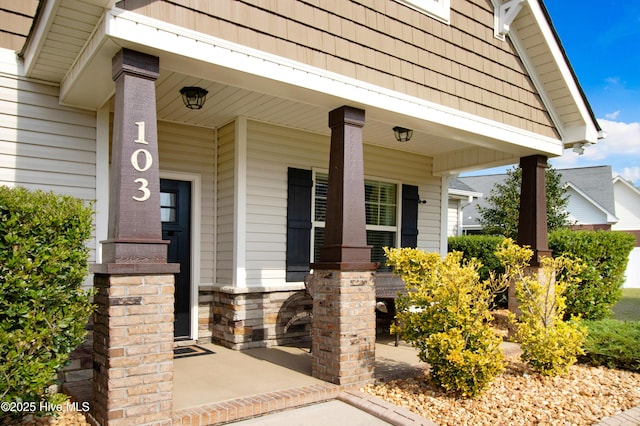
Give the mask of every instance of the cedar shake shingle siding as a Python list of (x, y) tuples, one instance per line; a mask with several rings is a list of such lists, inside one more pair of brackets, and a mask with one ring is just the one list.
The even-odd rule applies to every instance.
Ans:
[(483, 117), (554, 138), (558, 135), (543, 103), (508, 37), (505, 42), (494, 37), (494, 8), (489, 0), (451, 0), (451, 24), (448, 25), (393, 0), (251, 1), (218, 0), (214, 2), (179, 0), (170, 3), (159, 0), (123, 0), (118, 7), (307, 64)]

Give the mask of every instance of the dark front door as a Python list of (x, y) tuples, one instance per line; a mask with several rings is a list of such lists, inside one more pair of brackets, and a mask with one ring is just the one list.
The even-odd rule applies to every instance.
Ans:
[(160, 179), (161, 204), (162, 238), (170, 242), (168, 248), (168, 263), (180, 263), (180, 271), (175, 278), (175, 312), (174, 335), (177, 339), (190, 337), (191, 327), (190, 311), (191, 307), (191, 252), (190, 229), (191, 207), (191, 183), (184, 181)]

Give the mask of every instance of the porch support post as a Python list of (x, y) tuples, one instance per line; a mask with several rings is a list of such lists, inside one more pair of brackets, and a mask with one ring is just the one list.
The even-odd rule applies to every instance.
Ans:
[(93, 400), (91, 406), (92, 421), (100, 425), (167, 424), (171, 420), (173, 395), (173, 345), (174, 273), (179, 271), (179, 264), (167, 264), (167, 243), (162, 240), (160, 213), (155, 84), (159, 71), (159, 61), (157, 57), (122, 48), (112, 60), (113, 78), (116, 84), (114, 127), (113, 131), (108, 240), (103, 242), (103, 263), (94, 266), (94, 283), (97, 291), (94, 300), (97, 305), (94, 324), (94, 359)]
[[(522, 175), (520, 201), (518, 236), (517, 244), (530, 246), (534, 253), (530, 263), (530, 267), (528, 273), (539, 276), (540, 268), (540, 260), (544, 257), (551, 257), (551, 251), (548, 246), (547, 212), (546, 199), (546, 178), (547, 156), (534, 155), (520, 158), (520, 166)], [(511, 283), (508, 293), (508, 302), (509, 310), (518, 314), (518, 303), (515, 297), (515, 283)]]
[(547, 165), (547, 157), (540, 154), (521, 158), (520, 165), (522, 174), (520, 204), (518, 238), (518, 245), (528, 245), (535, 252), (530, 265), (538, 266), (541, 258), (552, 255), (548, 245), (546, 196), (545, 173)]
[(329, 125), (332, 129), (324, 245), (321, 249), (319, 262), (312, 265), (314, 273), (310, 283), (313, 300), (312, 345), (312, 376), (337, 384), (345, 385), (371, 382), (373, 378), (375, 358), (375, 298), (374, 279), (376, 264), (371, 262), (371, 247), (366, 245), (366, 229), (362, 129), (364, 125), (364, 110), (344, 106), (329, 112)]

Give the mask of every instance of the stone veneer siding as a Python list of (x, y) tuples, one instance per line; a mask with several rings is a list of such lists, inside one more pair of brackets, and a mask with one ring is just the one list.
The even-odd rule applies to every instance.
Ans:
[(305, 290), (291, 290), (275, 291), (240, 289), (228, 287), (215, 287), (200, 287), (199, 296), (199, 321), (198, 342), (213, 342), (235, 350), (288, 344), (299, 342), (310, 341), (312, 300)]

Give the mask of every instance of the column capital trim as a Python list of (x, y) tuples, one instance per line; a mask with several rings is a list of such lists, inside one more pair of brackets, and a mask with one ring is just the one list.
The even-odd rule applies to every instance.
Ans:
[(134, 75), (138, 77), (156, 81), (159, 75), (159, 57), (123, 48), (112, 58), (112, 77), (115, 82), (122, 74)]

